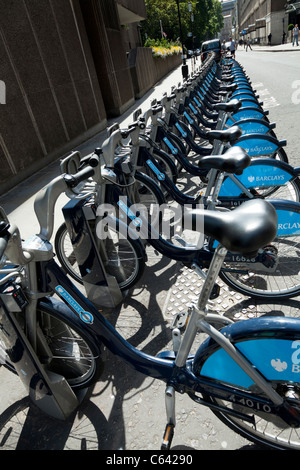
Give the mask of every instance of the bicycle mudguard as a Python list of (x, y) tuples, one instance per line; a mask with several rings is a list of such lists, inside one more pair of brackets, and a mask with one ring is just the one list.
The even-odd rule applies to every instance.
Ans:
[(300, 234), (300, 203), (291, 201), (275, 199), (268, 199), (268, 201), (275, 207), (277, 215), (277, 237), (286, 237), (298, 235)]
[[(44, 297), (39, 302), (39, 306), (41, 310), (52, 315), (53, 315), (64, 323), (66, 322), (72, 328), (81, 329), (86, 337), (93, 343), (93, 346), (98, 353), (98, 356), (103, 356), (103, 344), (100, 340), (95, 331), (91, 326), (93, 323), (93, 318), (94, 310), (91, 308), (89, 312), (85, 311), (81, 306), (78, 299), (70, 296), (67, 291), (67, 287), (63, 286), (58, 286), (55, 290), (59, 297), (59, 299), (54, 297)], [(57, 268), (53, 263), (52, 265), (56, 270)]]
[(239, 92), (234, 94), (235, 99), (237, 99), (241, 100), (246, 99), (255, 100), (256, 103), (257, 101), (257, 100), (253, 92), (249, 90), (248, 92), (244, 90), (245, 91), (237, 91)]
[[(283, 185), (294, 178), (294, 172), (292, 167), (288, 164), (279, 160), (268, 158), (253, 158), (251, 162), (250, 166), (243, 170), (242, 175), (233, 175), (246, 189), (257, 188), (264, 188)], [(242, 190), (233, 179), (232, 180), (229, 174), (224, 180), (219, 193), (219, 197), (222, 198), (238, 197), (242, 194)]]
[[(220, 331), (236, 346), (237, 350), (243, 354), (253, 366), (258, 371), (269, 381), (300, 383), (300, 320), (295, 318), (267, 317), (262, 317), (238, 322), (224, 328)], [(209, 338), (201, 344), (195, 356), (193, 366), (193, 371), (196, 375), (240, 387), (249, 388), (254, 384), (252, 380), (230, 356), (213, 339)]]
[(264, 134), (250, 134), (248, 135), (242, 135), (238, 140), (233, 146), (241, 147), (245, 149), (249, 156), (271, 156), (275, 154), (280, 148), (286, 145), (286, 140), (280, 141), (272, 136)]
[(266, 134), (275, 128), (275, 123), (270, 123), (264, 120), (258, 119), (246, 119), (244, 120), (240, 120), (234, 123), (234, 125), (239, 127), (242, 131), (242, 135), (249, 134)]
[(232, 93), (232, 98), (236, 98), (235, 97), (238, 99), (238, 95), (242, 92), (253, 94), (254, 92), (254, 91), (250, 86), (245, 84), (238, 87), (237, 90)]
[[(233, 113), (233, 117), (235, 121), (240, 120), (248, 119), (250, 118), (261, 119), (265, 119), (266, 121), (266, 115), (269, 113), (263, 111), (258, 108), (252, 107), (246, 107), (241, 109), (234, 114)], [(229, 117), (226, 122), (226, 125), (230, 126), (234, 124), (233, 120)]]

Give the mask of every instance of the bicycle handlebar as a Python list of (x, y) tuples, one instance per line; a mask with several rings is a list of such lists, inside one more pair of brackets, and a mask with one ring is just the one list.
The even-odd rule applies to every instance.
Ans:
[[(72, 175), (68, 174), (64, 175), (64, 180), (67, 185), (69, 188), (73, 188), (77, 186), (80, 182), (87, 180), (89, 177), (93, 176), (95, 172), (94, 169), (98, 166), (99, 162), (99, 156), (95, 154), (93, 156), (87, 157), (81, 161), (80, 169), (77, 173)], [(86, 166), (82, 168), (83, 167), (86, 163)]]
[(44, 238), (50, 240), (53, 232), (54, 224), (54, 209), (56, 202), (60, 195), (64, 193), (69, 189), (76, 187), (79, 183), (84, 181), (94, 175), (94, 169), (99, 163), (99, 157), (95, 154), (87, 159), (85, 159), (86, 166), (73, 175), (69, 174), (63, 174), (53, 180), (44, 188), (37, 195), (34, 202), (34, 208), (40, 227), (40, 235)]
[(6, 236), (2, 236), (0, 239), (0, 261), (2, 257), (3, 256), (6, 249), (8, 242), (9, 238), (6, 234)]
[(92, 167), (88, 166), (87, 167), (83, 169), (74, 175), (70, 175), (68, 174), (64, 175), (64, 180), (69, 188), (73, 188), (77, 186), (81, 182), (86, 180), (90, 177), (94, 175), (94, 170)]
[(10, 233), (9, 232), (10, 224), (5, 222), (6, 221), (1, 221), (0, 224), (0, 260), (4, 254), (5, 251), (10, 237)]

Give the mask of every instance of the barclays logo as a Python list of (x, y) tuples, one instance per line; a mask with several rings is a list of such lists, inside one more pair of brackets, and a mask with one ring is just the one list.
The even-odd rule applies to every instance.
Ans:
[(258, 177), (250, 176), (249, 175), (248, 180), (250, 183), (257, 182), (270, 182), (274, 181), (277, 182), (286, 180), (284, 175), (268, 175), (266, 176), (256, 176)]
[(298, 222), (293, 222), (295, 223), (288, 222), (290, 223), (279, 223), (278, 226), (278, 230), (284, 230), (299, 229), (300, 227), (300, 223)]
[(250, 155), (250, 153), (261, 154), (268, 154), (273, 152), (274, 150), (275, 149), (271, 146), (259, 146), (257, 145), (252, 147), (246, 148), (245, 149)]

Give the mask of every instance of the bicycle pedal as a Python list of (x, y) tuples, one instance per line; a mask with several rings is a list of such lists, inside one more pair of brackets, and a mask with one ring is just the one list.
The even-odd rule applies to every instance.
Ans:
[(178, 328), (180, 330), (184, 329), (188, 321), (189, 314), (187, 313), (189, 312), (184, 312), (182, 313), (178, 313), (175, 317), (172, 323), (171, 328), (172, 329)]
[(186, 248), (196, 249), (198, 247), (195, 244), (187, 242), (182, 238), (179, 235), (175, 234), (174, 236), (174, 240), (175, 240), (181, 245)]
[(174, 425), (169, 423), (168, 425), (167, 423), (165, 430), (161, 447), (161, 450), (169, 450), (171, 445), (172, 440), (174, 435)]
[(214, 284), (214, 286), (210, 295), (209, 299), (212, 300), (216, 299), (220, 295), (220, 291), (221, 289), (219, 285), (218, 284)]

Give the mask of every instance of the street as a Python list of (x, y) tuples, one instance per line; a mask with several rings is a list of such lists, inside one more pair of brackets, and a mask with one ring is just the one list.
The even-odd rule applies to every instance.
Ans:
[(275, 132), (279, 140), (286, 139), (287, 143), (285, 150), (289, 158), (290, 163), (297, 167), (300, 163), (298, 144), (300, 111), (300, 64), (299, 60), (300, 56), (295, 52), (262, 52), (256, 49), (246, 51), (243, 47), (239, 47), (236, 53), (236, 59), (245, 69), (252, 83), (253, 88), (257, 90), (260, 100), (264, 102), (264, 108), (269, 110), (269, 120), (276, 123)]

